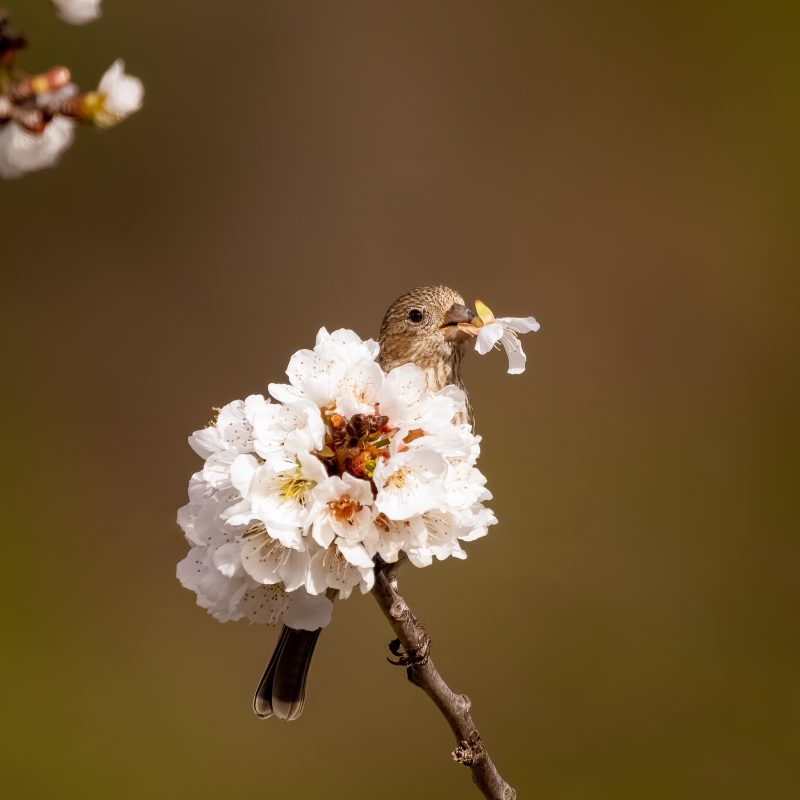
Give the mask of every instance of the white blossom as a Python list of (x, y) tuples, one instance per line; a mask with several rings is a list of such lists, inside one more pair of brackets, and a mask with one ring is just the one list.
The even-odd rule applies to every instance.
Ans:
[(364, 543), (366, 548), (371, 555), (378, 555), (385, 563), (394, 563), (399, 559), (401, 551), (409, 552), (424, 545), (427, 537), (427, 531), (420, 515), (406, 520), (394, 520), (389, 518), (384, 514), (379, 514), (375, 519), (373, 524)]
[(362, 566), (352, 564), (337, 547), (329, 547), (316, 553), (310, 562), (309, 576), (307, 590), (314, 594), (324, 593), (329, 589), (335, 589), (342, 599), (346, 599), (355, 587), (359, 586), (362, 593), (369, 592), (374, 584), (374, 566), (371, 560)]
[(235, 400), (219, 409), (214, 423), (193, 433), (189, 438), (189, 444), (195, 452), (206, 460), (203, 470), (203, 478), (212, 486), (219, 489), (231, 487), (230, 470), (233, 463), (240, 454), (254, 452), (253, 421), (261, 409), (268, 406), (270, 402), (259, 395), (250, 395), (244, 400)]
[(409, 560), (416, 566), (421, 567), (430, 565), (435, 557), (442, 560), (451, 556), (462, 559), (466, 559), (466, 553), (459, 544), (458, 535), (461, 530), (456, 516), (451, 513), (437, 510), (426, 512), (421, 519), (426, 531), (424, 542), (418, 546), (409, 548), (408, 552)]
[(342, 477), (332, 476), (320, 483), (312, 490), (311, 497), (313, 504), (310, 514), (312, 525), (312, 537), (321, 547), (327, 547), (334, 543), (347, 561), (356, 566), (372, 567), (371, 556), (363, 544), (364, 540), (370, 533), (374, 514), (372, 505), (373, 497), (371, 486), (369, 482), (346, 473)]
[(445, 482), (445, 500), (441, 506), (449, 510), (458, 511), (462, 509), (471, 508), (475, 505), (492, 499), (492, 495), (485, 487), (486, 479), (484, 475), (466, 459), (449, 459), (448, 472)]
[(52, 167), (57, 163), (61, 156), (72, 144), (74, 137), (74, 120), (61, 116), (56, 116), (45, 127), (41, 133), (30, 132), (14, 121), (0, 123), (0, 175), (4, 178), (16, 178), (26, 173)]
[(330, 334), (324, 326), (317, 333), (314, 350), (329, 359), (342, 362), (346, 367), (351, 367), (359, 361), (365, 359), (375, 360), (379, 352), (379, 347), (377, 341), (371, 339), (363, 340), (353, 331), (348, 329), (339, 329)]
[(509, 359), (508, 374), (520, 374), (525, 370), (526, 357), (518, 337), (518, 333), (537, 332), (541, 327), (534, 317), (519, 318), (513, 317), (507, 317), (495, 318), (492, 312), (485, 304), (478, 300), (475, 304), (480, 324), (474, 323), (462, 323), (459, 327), (476, 336), (475, 350), (482, 355), (487, 353), (499, 344), (503, 346)]
[(65, 22), (75, 25), (85, 24), (98, 18), (102, 13), (100, 8), (101, 0), (52, 0), (58, 15)]
[(243, 570), (223, 572), (215, 565), (215, 561), (227, 562), (219, 558), (219, 550), (200, 547), (193, 547), (177, 567), (177, 577), (184, 587), (196, 593), (198, 605), (204, 608), (216, 619), (222, 622), (244, 619), (254, 623), (271, 624), (282, 621), (294, 628), (314, 630), (328, 625), (331, 617), (332, 603), (324, 595), (314, 596), (301, 589), (289, 593), (282, 585), (259, 585)]
[(305, 400), (296, 400), (288, 404), (276, 403), (263, 406), (253, 417), (254, 435), (254, 451), (274, 469), (291, 469), (295, 464), (299, 456), (322, 448), (325, 432), (325, 428), (318, 405)]
[(204, 458), (222, 451), (228, 451), (236, 454), (254, 452), (254, 439), (253, 426), (256, 415), (264, 408), (269, 406), (269, 400), (260, 395), (250, 395), (244, 400), (234, 400), (219, 409), (215, 420), (206, 427), (194, 432), (189, 438), (189, 444), (198, 455)]
[(470, 508), (447, 512), (439, 510), (428, 511), (420, 518), (426, 534), (407, 548), (408, 557), (412, 564), (419, 567), (429, 566), (434, 559), (443, 560), (452, 556), (463, 560), (468, 556), (459, 543), (473, 541), (487, 534), (489, 526), (498, 522), (491, 511), (479, 504)]
[(204, 478), (202, 472), (192, 476), (189, 485), (189, 503), (178, 510), (178, 522), (189, 542), (195, 545), (215, 548), (234, 541), (239, 533), (243, 532), (243, 527), (238, 528), (227, 523), (225, 518), (230, 508), (235, 506), (240, 500), (239, 492), (232, 487), (220, 490), (210, 485)]
[(402, 520), (427, 511), (444, 502), (445, 494), (444, 480), (449, 465), (443, 456), (430, 447), (406, 448), (385, 462), (381, 462), (376, 466), (373, 478), (377, 487), (376, 508), (391, 519)]
[(117, 59), (103, 75), (96, 92), (87, 97), (86, 101), (95, 122), (102, 127), (110, 127), (120, 122), (142, 107), (144, 94), (144, 88), (141, 79), (125, 73), (125, 65), (123, 59)]
[(245, 533), (237, 556), (240, 560), (243, 568), (259, 584), (283, 584), (287, 591), (292, 591), (306, 585), (310, 559), (310, 555), (303, 542), (298, 542), (297, 548), (284, 545), (280, 540), (272, 536), (263, 523), (256, 523)]
[(330, 333), (322, 327), (317, 336), (314, 350), (300, 350), (292, 356), (286, 371), (290, 384), (269, 384), (270, 394), (277, 400), (288, 403), (301, 399), (312, 401), (321, 409), (335, 406), (341, 382), (347, 380), (356, 365), (366, 363), (373, 363), (378, 353), (378, 344), (372, 340), (362, 341), (353, 331), (342, 329)]
[(281, 468), (276, 469), (268, 462), (260, 464), (253, 455), (243, 454), (238, 457), (231, 467), (231, 481), (242, 497), (243, 502), (235, 508), (229, 518), (230, 524), (244, 524), (254, 520), (263, 522), (270, 534), (285, 546), (296, 549), (303, 549), (303, 533), (310, 520), (311, 492), (316, 485), (327, 478), (327, 473), (318, 458), (305, 454), (299, 455), (296, 464), (287, 469)]

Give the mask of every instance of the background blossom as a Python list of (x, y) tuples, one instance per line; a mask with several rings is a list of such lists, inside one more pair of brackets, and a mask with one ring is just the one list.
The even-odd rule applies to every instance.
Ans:
[(36, 171), (54, 166), (73, 142), (75, 124), (74, 120), (58, 116), (39, 133), (28, 131), (16, 122), (12, 121), (0, 126), (0, 178), (17, 178), (28, 172)]
[(92, 21), (98, 18), (101, 14), (101, 0), (52, 0), (58, 15), (62, 20), (70, 24), (77, 25), (81, 25)]

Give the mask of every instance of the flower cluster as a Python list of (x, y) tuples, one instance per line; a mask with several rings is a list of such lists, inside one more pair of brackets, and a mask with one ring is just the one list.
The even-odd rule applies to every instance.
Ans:
[(257, 394), (222, 407), (213, 423), (189, 437), (192, 448), (205, 459), (203, 469), (192, 477), (189, 487), (190, 502), (179, 511), (178, 520), (193, 548), (177, 568), (180, 581), (198, 594), (198, 603), (220, 620), (247, 618), (257, 623), (282, 620), (293, 627), (318, 628), (328, 623), (331, 596), (348, 597), (356, 586), (364, 593), (373, 587), (376, 560), (392, 563), (404, 556), (419, 568), (449, 557), (466, 558), (461, 543), (484, 536), (496, 517), (482, 504), (491, 497), (476, 463), (481, 442), (468, 425), (456, 422), (465, 410), (465, 394), (453, 385), (434, 393), (427, 390), (424, 372), (411, 364), (384, 373), (376, 361), (379, 345), (346, 329), (330, 333), (322, 328), (313, 349), (298, 351), (287, 367), (288, 384), (270, 384), (271, 400)]
[[(12, 32), (4, 12), (0, 9), (0, 178), (17, 178), (26, 173), (54, 166), (73, 141), (76, 122), (90, 123), (102, 127), (111, 127), (142, 108), (144, 91), (142, 83), (138, 78), (125, 74), (124, 62), (118, 59), (104, 74), (96, 90), (83, 94), (71, 80), (70, 70), (60, 66), (38, 75), (27, 75), (19, 71), (15, 65), (16, 55), (27, 46), (24, 37)], [(63, 18), (70, 22), (88, 21), (99, 14), (99, 3), (85, 0), (65, 0), (56, 5)]]

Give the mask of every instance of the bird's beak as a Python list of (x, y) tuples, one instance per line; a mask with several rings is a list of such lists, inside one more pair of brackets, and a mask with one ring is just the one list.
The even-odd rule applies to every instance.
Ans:
[(445, 315), (441, 328), (445, 336), (455, 341), (464, 341), (474, 334), (469, 328), (476, 315), (473, 311), (461, 304), (456, 303), (450, 308)]

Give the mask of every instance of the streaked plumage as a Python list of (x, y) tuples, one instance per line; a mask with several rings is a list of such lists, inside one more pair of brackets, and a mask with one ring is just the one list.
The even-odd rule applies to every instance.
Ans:
[[(379, 338), (380, 350), (378, 362), (385, 372), (407, 363), (414, 363), (426, 372), (429, 390), (437, 391), (449, 384), (457, 385), (466, 391), (461, 370), (466, 341), (469, 337), (456, 327), (457, 321), (467, 322), (474, 316), (464, 305), (464, 300), (459, 293), (445, 286), (434, 286), (417, 288), (402, 295), (394, 301), (384, 316)], [(418, 310), (423, 316), (419, 322), (412, 321), (411, 313)], [(472, 423), (472, 409), (468, 399), (467, 420)]]

